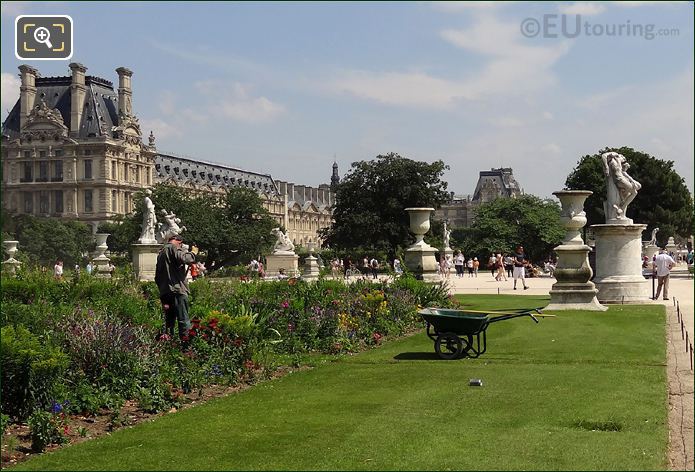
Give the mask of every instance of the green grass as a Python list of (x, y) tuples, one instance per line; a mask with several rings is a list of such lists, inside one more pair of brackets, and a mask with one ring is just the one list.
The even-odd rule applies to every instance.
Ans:
[[(297, 469), (386, 470), (424, 469), (513, 470), (653, 470), (666, 468), (667, 425), (664, 310), (663, 306), (614, 306), (607, 312), (557, 312), (558, 317), (542, 319), (538, 326), (527, 317), (492, 324), (488, 331), (488, 352), (479, 358), (444, 362), (435, 356), (432, 342), (422, 333), (389, 343), (383, 347), (258, 385), (251, 389), (88, 442), (32, 459), (16, 469), (49, 470), (164, 470)], [(500, 309), (547, 305), (547, 297), (467, 296), (462, 299), (470, 309)], [(482, 378), (483, 387), (469, 387), (470, 378)]]

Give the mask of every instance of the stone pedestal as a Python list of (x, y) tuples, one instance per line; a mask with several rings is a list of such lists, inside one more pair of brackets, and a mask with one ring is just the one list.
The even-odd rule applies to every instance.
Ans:
[(562, 244), (554, 248), (558, 256), (558, 262), (554, 275), (557, 281), (550, 290), (551, 301), (545, 310), (580, 310), (603, 311), (608, 309), (599, 303), (596, 296), (598, 292), (594, 284), (590, 280), (593, 274), (588, 257), (591, 248), (582, 241), (580, 230), (587, 222), (583, 206), (586, 199), (593, 192), (578, 190), (553, 192), (561, 200), (562, 210), (560, 219), (567, 232)]
[(668, 254), (672, 254), (675, 256), (677, 252), (678, 248), (676, 244), (675, 243), (674, 237), (669, 237), (667, 244), (665, 245), (665, 249)]
[(155, 277), (157, 258), (162, 245), (158, 243), (145, 243), (141, 244), (132, 244), (133, 258), (133, 268), (137, 278), (141, 281), (153, 281)]
[(299, 274), (298, 263), (299, 256), (293, 252), (281, 251), (268, 255), (266, 258), (266, 263), (265, 272), (268, 277), (278, 276), (280, 268), (283, 268), (286, 275), (290, 277), (295, 276)]
[(639, 224), (600, 224), (591, 226), (595, 236), (596, 246), (596, 275), (594, 282), (599, 291), (597, 297), (601, 303), (643, 303), (651, 297), (648, 282), (642, 275), (641, 258), (642, 245), (641, 236), (647, 225)]
[(655, 245), (651, 245), (644, 247), (643, 252), (643, 253), (648, 259), (651, 264), (653, 258), (659, 251), (659, 247)]
[(443, 251), (443, 254), (445, 258), (451, 261), (453, 261), (453, 257), (454, 251), (450, 247), (446, 247)]
[(94, 273), (96, 277), (103, 278), (111, 278), (111, 271), (109, 270), (110, 260), (105, 254), (108, 249), (107, 243), (108, 233), (95, 233), (96, 241), (96, 256), (92, 260), (94, 267)]
[(410, 229), (415, 236), (416, 242), (405, 251), (404, 262), (407, 268), (418, 278), (427, 281), (439, 281), (438, 266), (435, 255), (438, 250), (428, 244), (424, 241), (424, 235), (430, 230), (430, 216), (434, 209), (430, 208), (413, 207), (404, 209), (409, 212), (410, 222)]
[(2, 242), (5, 250), (8, 254), (9, 258), (1, 264), (5, 273), (12, 276), (16, 274), (17, 270), (21, 264), (21, 262), (15, 259), (14, 256), (17, 252), (18, 241), (12, 240), (7, 240)]
[(313, 280), (317, 279), (320, 273), (320, 268), (318, 263), (318, 259), (311, 254), (305, 259), (303, 274), (301, 275), (305, 279), (309, 280)]

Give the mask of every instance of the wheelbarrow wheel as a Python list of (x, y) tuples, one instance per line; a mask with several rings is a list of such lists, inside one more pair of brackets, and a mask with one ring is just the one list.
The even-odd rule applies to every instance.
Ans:
[(463, 342), (459, 336), (454, 333), (445, 333), (438, 336), (435, 342), (435, 350), (439, 357), (446, 360), (450, 360), (457, 359), (465, 353), (463, 349)]

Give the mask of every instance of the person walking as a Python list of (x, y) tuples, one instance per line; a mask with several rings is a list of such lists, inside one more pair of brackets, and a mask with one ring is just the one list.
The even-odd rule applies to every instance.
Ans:
[(374, 256), (369, 263), (370, 266), (373, 279), (378, 279), (378, 273), (379, 265), (378, 261)]
[(457, 277), (463, 277), (464, 257), (464, 256), (461, 251), (459, 251), (456, 256), (455, 261), (455, 268)]
[(652, 299), (657, 300), (659, 297), (663, 287), (663, 300), (669, 300), (668, 295), (668, 291), (670, 275), (670, 271), (676, 264), (674, 260), (670, 255), (666, 253), (665, 249), (661, 247), (660, 252), (656, 257), (654, 264), (654, 270), (656, 273), (658, 284), (655, 297)]
[(496, 263), (497, 272), (496, 279), (498, 282), (502, 280), (507, 281), (504, 264), (504, 260), (501, 254), (499, 252), (497, 255)]
[(188, 296), (189, 290), (186, 281), (187, 270), (186, 265), (195, 264), (195, 253), (182, 249), (183, 239), (180, 235), (171, 235), (167, 244), (160, 251), (157, 258), (155, 273), (155, 281), (158, 287), (161, 301), (165, 315), (165, 327), (167, 334), (173, 337), (175, 324), (178, 323), (179, 338), (187, 345), (190, 322), (188, 315)]
[(473, 277), (473, 259), (471, 258), (466, 262), (466, 266), (468, 270), (469, 276), (469, 277)]
[(473, 262), (473, 266), (474, 276), (478, 278), (478, 274), (479, 268), (480, 263), (477, 257), (474, 257)]
[(396, 277), (401, 275), (404, 273), (403, 272), (400, 260), (397, 257), (395, 260), (394, 258), (393, 264), (394, 272)]
[(513, 289), (516, 290), (517, 280), (521, 279), (525, 291), (528, 287), (525, 282), (525, 274), (526, 256), (523, 248), (520, 244), (516, 249), (514, 256), (514, 260), (513, 279), (514, 285)]
[(54, 267), (54, 277), (58, 280), (62, 280), (63, 274), (63, 261), (59, 259), (56, 263)]

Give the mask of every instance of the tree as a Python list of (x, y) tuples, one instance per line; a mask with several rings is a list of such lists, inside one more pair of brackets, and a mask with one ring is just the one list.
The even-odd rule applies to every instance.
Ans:
[(377, 156), (375, 160), (355, 162), (346, 176), (336, 187), (336, 201), (333, 215), (335, 223), (332, 227), (320, 230), (325, 245), (338, 249), (364, 249), (388, 251), (391, 257), (397, 248), (409, 245), (413, 241), (409, 235), (409, 217), (404, 208), (411, 207), (438, 207), (450, 197), (446, 192), (447, 184), (441, 180), (443, 173), (448, 167), (440, 159), (432, 163), (421, 162), (402, 157), (394, 153)]
[(625, 156), (630, 166), (628, 173), (643, 186), (627, 209), (627, 216), (636, 223), (647, 224), (646, 235), (655, 227), (661, 228), (656, 237), (659, 245), (665, 245), (669, 236), (679, 236), (686, 239), (692, 233), (694, 221), (692, 197), (683, 180), (673, 168), (673, 161), (665, 161), (628, 147), (604, 149), (593, 155), (584, 155), (568, 177), (565, 184), (568, 189), (590, 190), (594, 193), (586, 200), (585, 207), (588, 222), (587, 226), (606, 223), (603, 202), (606, 197), (606, 185), (601, 158), (601, 154), (612, 150)]
[(454, 230), (452, 235), (468, 258), (475, 256), (485, 262), (491, 253), (511, 253), (520, 243), (531, 261), (539, 261), (551, 255), (554, 247), (561, 243), (565, 232), (560, 222), (560, 206), (551, 200), (544, 200), (532, 195), (524, 195), (516, 198), (501, 198), (482, 204), (477, 208), (472, 226), (462, 230)]
[[(160, 183), (152, 188), (152, 198), (159, 220), (163, 209), (176, 214), (186, 228), (182, 233), (186, 241), (197, 245), (206, 255), (206, 262), (209, 268), (213, 266), (217, 268), (249, 259), (267, 251), (275, 240), (269, 230), (278, 225), (263, 206), (260, 196), (254, 190), (232, 186), (225, 195), (213, 195), (209, 194), (193, 195), (182, 189)], [(139, 238), (141, 229), (144, 195), (140, 193), (134, 196), (136, 202), (134, 212), (115, 224), (107, 224), (100, 226), (100, 230), (112, 233), (113, 250), (130, 250), (130, 246)]]
[(63, 221), (52, 218), (42, 218), (23, 214), (14, 216), (4, 215), (3, 220), (3, 231), (12, 236), (19, 242), (19, 249), (28, 259), (32, 263), (52, 266), (55, 261), (59, 259), (63, 260), (65, 267), (71, 267), (78, 263), (82, 263), (85, 255), (94, 250), (95, 244), (91, 229), (88, 225), (75, 221)]

